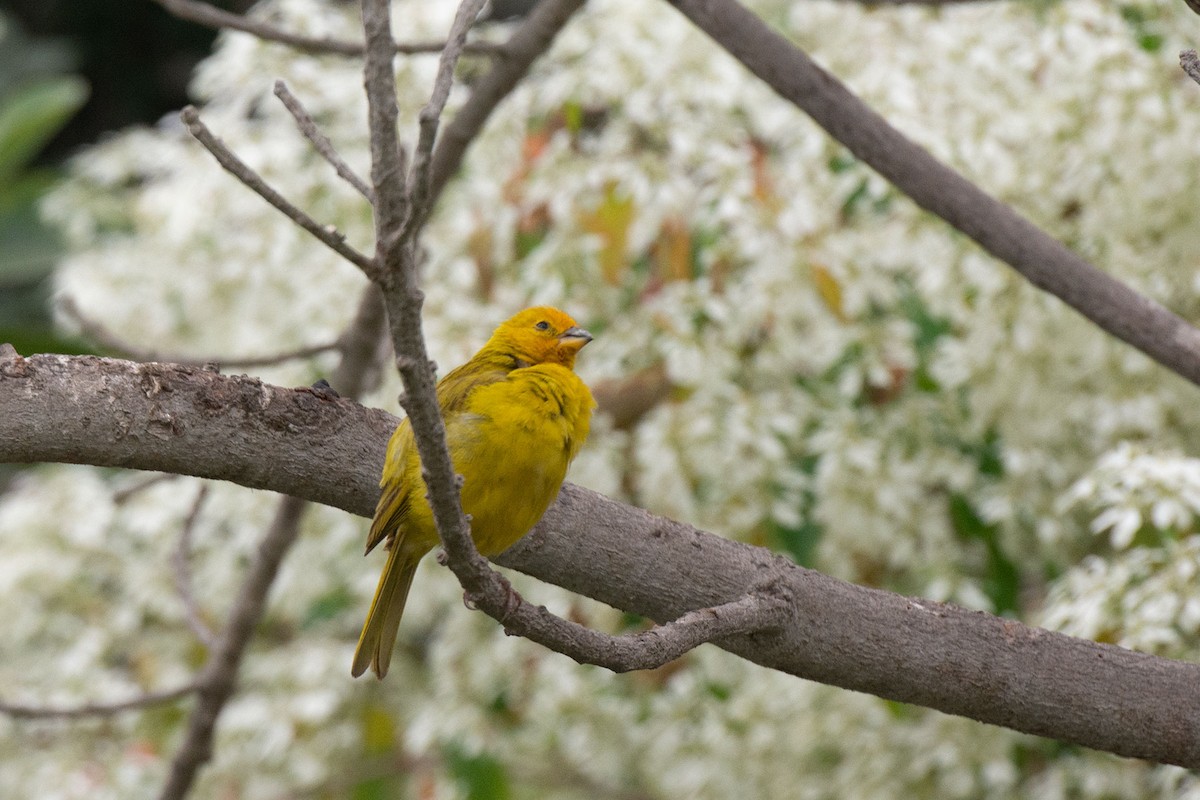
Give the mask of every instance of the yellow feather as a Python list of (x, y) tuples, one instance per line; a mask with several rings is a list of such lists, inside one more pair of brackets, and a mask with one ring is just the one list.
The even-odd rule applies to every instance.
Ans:
[[(483, 555), (496, 556), (511, 546), (533, 527), (556, 497), (570, 463), (584, 443), (595, 403), (588, 388), (573, 372), (575, 355), (592, 337), (559, 309), (539, 307), (524, 310), (500, 326), (476, 356), (441, 379), (437, 391), (454, 468), (463, 477), (462, 506), (472, 520), (472, 538)], [(380, 485), (382, 492), (367, 542), (368, 552), (383, 540), (390, 551), (355, 654), (351, 673), (358, 677), (369, 665), (381, 679), (386, 674), (412, 577), (420, 558), (439, 543), (409, 422), (403, 421), (390, 439)]]

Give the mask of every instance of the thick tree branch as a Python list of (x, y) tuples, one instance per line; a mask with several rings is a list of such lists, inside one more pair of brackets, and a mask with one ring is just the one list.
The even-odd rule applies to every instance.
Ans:
[[(1196, 83), (1200, 85), (1200, 57), (1194, 49), (1187, 49), (1180, 52), (1180, 64), (1185, 73)], [(1195, 9), (1200, 7), (1200, 3), (1196, 6), (1191, 6)]]
[(988, 252), (1007, 263), (1036, 286), (1056, 296), (1104, 330), (1136, 348), (1193, 383), (1200, 384), (1200, 331), (1156, 302), (1100, 270), (1044, 232), (1007, 205), (990, 196), (899, 132), (811, 58), (734, 0), (668, 0), (677, 9), (783, 97), (797, 106), (835, 138), (916, 202), (975, 240)]
[[(756, 663), (806, 678), (1127, 756), (1200, 769), (1200, 666), (1081, 640), (977, 612), (852, 585), (797, 566), (767, 550), (730, 541), (651, 514), (568, 484), (536, 530), (498, 560), (504, 565), (659, 622), (676, 619), (692, 609), (720, 606), (770, 586), (791, 596), (789, 615), (778, 630), (723, 639), (717, 645)], [(0, 347), (0, 461), (58, 461), (179, 472), (295, 495), (370, 517), (378, 497), (377, 478), (395, 417), (353, 403), (190, 368), (88, 357), (40, 356), (24, 359)]]

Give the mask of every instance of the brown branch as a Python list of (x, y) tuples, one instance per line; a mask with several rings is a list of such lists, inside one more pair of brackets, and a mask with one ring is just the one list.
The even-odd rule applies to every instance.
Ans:
[(290, 91), (283, 80), (275, 80), (274, 93), (292, 115), (302, 133), (342, 178), (352, 186), (370, 202), (374, 202), (374, 194), (371, 188), (357, 175), (337, 152), (332, 143), (323, 133), (300, 101)]
[(384, 308), (381, 295), (377, 286), (371, 284), (366, 286), (361, 296), (354, 319), (339, 338), (340, 362), (330, 379), (333, 389), (351, 400), (376, 389), (381, 379), (383, 363), (386, 359), (382, 352), (387, 345), (384, 335), (386, 331)]
[[(499, 563), (652, 620), (675, 620), (692, 609), (718, 606), (771, 587), (790, 599), (790, 611), (777, 631), (725, 638), (715, 644), (756, 663), (797, 676), (1122, 755), (1200, 769), (1200, 665), (1161, 658), (1029, 627), (1013, 620), (849, 584), (797, 566), (770, 551), (715, 536), (568, 484), (535, 531), (498, 559)], [(174, 472), (234, 482), (326, 503), (369, 518), (374, 511), (386, 443), (398, 420), (351, 402), (195, 369), (81, 356), (18, 357), (10, 346), (0, 346), (0, 462), (58, 461)]]
[(211, 628), (205, 623), (194, 594), (189, 563), (193, 531), (198, 521), (209, 491), (207, 486), (202, 486), (181, 528), (177, 543), (171, 555), (172, 572), (176, 590), (184, 607), (186, 623), (198, 640), (211, 648), (216, 638)]
[(432, 157), (429, 186), (429, 205), (433, 205), (451, 176), (458, 170), (467, 148), (482, 129), (493, 110), (516, 86), (537, 59), (545, 52), (569, 19), (583, 6), (584, 0), (540, 0), (526, 19), (505, 44), (506, 58), (495, 61), (490, 71), (473, 84), (471, 96), (440, 134)]
[(249, 368), (271, 366), (292, 360), (309, 358), (338, 348), (337, 342), (302, 347), (274, 354), (236, 358), (201, 357), (183, 356), (139, 347), (121, 338), (99, 322), (85, 315), (70, 296), (62, 296), (56, 301), (59, 308), (77, 324), (83, 336), (113, 355), (139, 361), (160, 361), (199, 366), (212, 366), (234, 368)]
[[(286, 496), (280, 503), (271, 527), (261, 542), (223, 631), (210, 645), (211, 655), (197, 683), (199, 700), (189, 719), (185, 740), (173, 760), (171, 770), (160, 797), (165, 800), (185, 797), (202, 766), (211, 758), (217, 720), (236, 690), (238, 672), (251, 637), (266, 608), (266, 599), (281, 562), (296, 540), (302, 515), (309, 505), (306, 500)], [(350, 397), (358, 397), (378, 374), (378, 349), (383, 327), (383, 311), (377, 290), (371, 285), (362, 297), (355, 319), (340, 338), (342, 358), (332, 380)]]
[[(1180, 52), (1180, 64), (1185, 73), (1196, 83), (1200, 85), (1200, 57), (1194, 49), (1186, 49)], [(1188, 4), (1200, 14), (1200, 0), (1198, 0), (1197, 5)]]
[[(284, 44), (302, 52), (357, 57), (364, 55), (364, 45), (360, 42), (306, 36), (285, 31), (274, 26), (223, 10), (206, 3), (195, 0), (154, 0), (171, 14), (182, 19), (216, 29), (230, 29), (250, 34), (260, 39)], [(440, 53), (445, 46), (445, 42), (427, 42), (395, 43), (395, 53), (408, 55)], [(465, 49), (467, 53), (491, 56), (502, 56), (504, 52), (502, 47), (489, 42), (470, 42)]]
[(186, 796), (201, 766), (211, 758), (216, 723), (225, 704), (235, 691), (238, 671), (244, 652), (265, 609), (266, 598), (282, 560), (296, 539), (303, 513), (308, 506), (306, 501), (288, 496), (281, 503), (271, 526), (259, 545), (228, 620), (212, 648), (212, 653), (197, 682), (198, 701), (189, 719), (183, 742), (173, 760), (168, 778), (159, 796), (160, 800), (179, 800)]
[(1056, 296), (1105, 331), (1136, 348), (1189, 381), (1200, 384), (1200, 331), (1156, 302), (1100, 270), (1003, 203), (990, 196), (899, 132), (811, 58), (734, 0), (668, 0), (678, 10), (784, 98), (806, 113), (833, 137), (925, 209), (944, 219), (1041, 289)]
[(306, 213), (288, 201), (214, 136), (200, 119), (197, 110), (192, 106), (186, 106), (180, 116), (189, 131), (217, 160), (227, 171), (298, 225), (365, 273), (368, 278), (375, 279), (379, 268), (374, 262), (347, 243), (345, 237), (332, 225), (322, 226)]
[(150, 706), (173, 702), (197, 691), (197, 684), (189, 683), (175, 689), (146, 693), (127, 700), (111, 703), (100, 703), (69, 707), (52, 707), (25, 705), (5, 702), (0, 702), (0, 713), (14, 718), (33, 719), (73, 719), (110, 716), (127, 711), (144, 709)]
[(645, 415), (669, 398), (674, 388), (663, 363), (659, 362), (620, 379), (611, 379), (599, 382), (591, 388), (600, 413), (608, 415), (611, 419), (613, 427), (620, 430), (628, 430), (637, 425)]
[(460, 4), (450, 30), (446, 47), (440, 56), (438, 70), (430, 99), (419, 114), (419, 131), (412, 164), (406, 187), (406, 219), (399, 231), (401, 241), (414, 240), (419, 234), (432, 209), (431, 176), (433, 152), (441, 119), (451, 90), (455, 68), (462, 54), (467, 32), (483, 7), (485, 0), (463, 0)]
[(117, 505), (127, 502), (133, 496), (158, 484), (178, 479), (181, 475), (164, 473), (136, 480), (130, 485), (113, 492), (112, 502)]
[[(504, 625), (506, 634), (521, 636), (584, 664), (599, 666), (617, 673), (656, 669), (680, 657), (700, 645), (733, 637), (767, 633), (781, 628), (793, 610), (780, 587), (764, 587), (735, 600), (686, 612), (676, 619), (637, 633), (613, 636), (556, 616), (542, 606), (535, 606), (524, 600), (501, 575), (488, 568), (486, 575), (471, 569), (457, 570), (448, 545), (447, 558), (467, 593), (465, 597), (471, 606), (483, 611)], [(470, 557), (470, 553), (460, 553), (458, 559)]]
[[(401, 146), (397, 130), (398, 118), (393, 67), (394, 45), (391, 33), (390, 7), (384, 0), (362, 0), (362, 14), (366, 43), (364, 70), (364, 84), (368, 101), (368, 122), (371, 157), (371, 181), (376, 198), (374, 209), (376, 240), (376, 258), (381, 266), (380, 283), (398, 272), (396, 266), (384, 260), (391, 242), (386, 238), (397, 236), (403, 224), (405, 211), (404, 171), (398, 161)], [(392, 247), (391, 252), (395, 253), (400, 249)]]

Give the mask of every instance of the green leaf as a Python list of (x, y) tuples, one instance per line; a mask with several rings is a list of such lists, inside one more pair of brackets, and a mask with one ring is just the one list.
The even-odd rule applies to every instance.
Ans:
[(317, 598), (308, 608), (301, 623), (301, 628), (308, 628), (336, 617), (342, 612), (356, 605), (358, 600), (345, 589), (340, 587)]
[(445, 762), (450, 773), (458, 782), (465, 792), (466, 800), (508, 800), (512, 794), (506, 771), (500, 761), (487, 754), (469, 754), (459, 747), (450, 746), (445, 753)]
[(63, 76), (41, 79), (24, 85), (0, 102), (0, 182), (7, 182), (38, 153), (86, 101), (89, 87), (83, 79), (73, 76)]
[(997, 526), (985, 522), (965, 496), (955, 492), (949, 498), (948, 511), (953, 530), (963, 541), (978, 541), (984, 545), (987, 555), (982, 588), (993, 604), (994, 613), (1001, 614), (1017, 611), (1020, 580), (1016, 565), (1004, 552), (999, 541), (999, 532)]
[(61, 254), (62, 244), (58, 231), (44, 223), (38, 214), (35, 202), (29, 201), (15, 207), (6, 208), (0, 195), (0, 288), (7, 292), (17, 289), (22, 285), (38, 281), (49, 275)]
[(566, 128), (573, 136), (579, 134), (583, 127), (583, 108), (580, 102), (572, 100), (567, 102), (563, 107), (563, 116)]

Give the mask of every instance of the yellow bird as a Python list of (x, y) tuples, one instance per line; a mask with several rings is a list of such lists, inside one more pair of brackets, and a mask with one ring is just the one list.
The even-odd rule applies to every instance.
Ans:
[[(438, 381), (437, 394), (454, 468), (464, 479), (461, 491), (462, 508), (471, 518), (472, 537), (479, 551), (488, 557), (503, 553), (534, 526), (558, 494), (569, 464), (585, 442), (595, 402), (588, 388), (573, 371), (576, 355), (593, 337), (564, 312), (549, 306), (525, 309), (499, 326), (479, 353)], [(412, 578), (420, 558), (439, 543), (410, 423), (406, 418), (390, 438), (380, 484), (382, 490), (366, 545), (368, 553), (383, 540), (389, 554), (354, 655), (351, 675), (358, 677), (370, 666), (380, 679), (386, 675)]]

